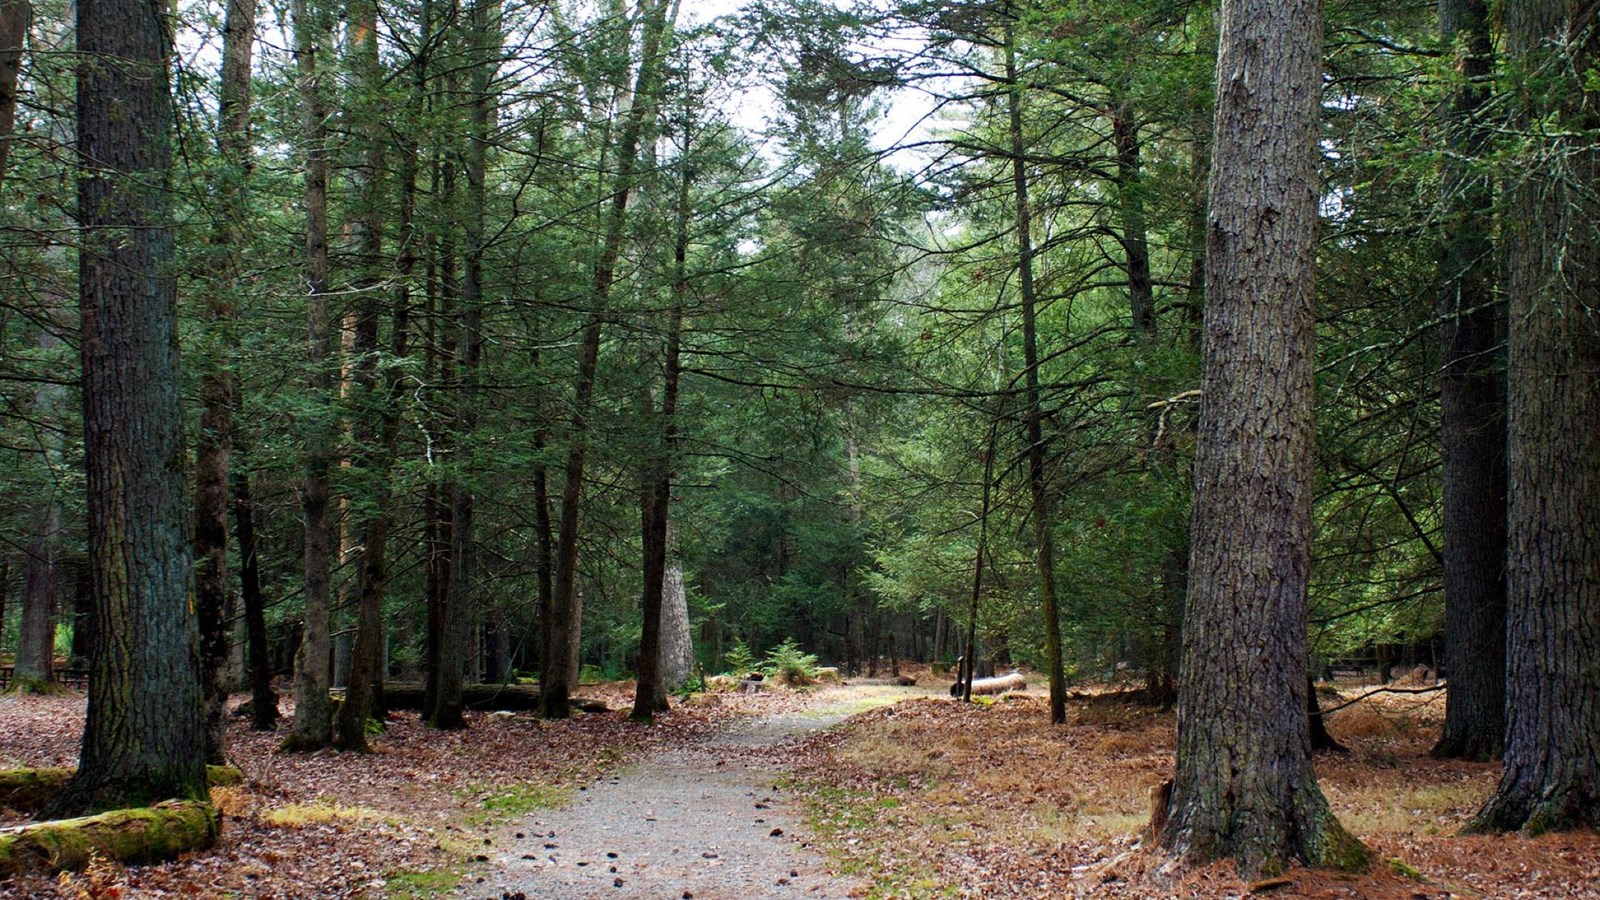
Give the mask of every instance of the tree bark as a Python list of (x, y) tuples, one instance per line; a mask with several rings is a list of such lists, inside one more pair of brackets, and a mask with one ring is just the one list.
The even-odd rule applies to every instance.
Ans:
[[(644, 469), (642, 500), (642, 631), (638, 679), (631, 719), (651, 722), (654, 713), (668, 710), (664, 664), (663, 623), (669, 541), (670, 504), (678, 450), (677, 410), (681, 372), (681, 339), (689, 281), (687, 259), (690, 237), (692, 166), (689, 160), (693, 132), (685, 126), (674, 230), (674, 265), (670, 307), (665, 338), (663, 385), (658, 434)], [(648, 390), (644, 401), (651, 403)]]
[(1520, 0), (1505, 7), (1512, 90), (1523, 100), (1519, 133), (1541, 135), (1511, 177), (1503, 226), (1506, 292), (1510, 298), (1508, 435), (1509, 513), (1507, 571), (1507, 729), (1501, 783), (1470, 826), (1478, 831), (1522, 829), (1531, 834), (1600, 823), (1600, 516), (1600, 369), (1600, 246), (1595, 229), (1600, 217), (1600, 153), (1592, 143), (1600, 96), (1585, 79), (1599, 51), (1592, 4), (1559, 0)]
[(1130, 103), (1120, 101), (1111, 108), (1112, 129), (1117, 171), (1115, 183), (1117, 188), (1121, 230), (1120, 240), (1124, 250), (1125, 270), (1128, 282), (1131, 321), (1134, 334), (1143, 337), (1153, 337), (1158, 329), (1148, 245), (1147, 224), (1141, 174), (1141, 148), (1135, 111)]
[(681, 562), (677, 557), (675, 529), (670, 519), (667, 526), (667, 560), (663, 594), (661, 666), (663, 680), (668, 690), (677, 690), (683, 687), (692, 673), (695, 662), (685, 580)]
[(1320, 0), (1223, 0), (1209, 213), (1203, 392), (1197, 448), (1191, 559), (1178, 706), (1177, 770), (1162, 844), (1193, 861), (1233, 856), (1245, 873), (1279, 873), (1292, 859), (1339, 868), (1364, 868), (1371, 854), (1337, 823), (1314, 778), (1308, 732), (1306, 626), (1313, 483), (1313, 312), (1317, 211), (1316, 157), (1323, 35)]
[(331, 704), (329, 698), (330, 606), (333, 533), (330, 511), (332, 469), (338, 430), (332, 425), (333, 379), (333, 330), (328, 295), (330, 289), (327, 222), (328, 152), (326, 128), (327, 110), (319, 57), (329, 25), (320, 0), (294, 0), (292, 14), (306, 143), (304, 203), (306, 216), (305, 263), (308, 287), (307, 391), (314, 405), (306, 435), (307, 457), (301, 508), (305, 525), (304, 554), (304, 610), (301, 643), (295, 659), (294, 686), (295, 708), (291, 731), (284, 743), (285, 750), (310, 751), (328, 746), (332, 739)]
[(1055, 574), (1053, 530), (1053, 499), (1047, 471), (1048, 446), (1042, 430), (1043, 414), (1040, 379), (1030, 211), (1022, 126), (1022, 87), (1017, 77), (1015, 38), (1011, 25), (1006, 26), (1006, 78), (1011, 87), (1007, 92), (1020, 299), (1023, 319), (1024, 371), (1026, 414), (1025, 433), (1038, 585), (1044, 616), (1049, 692), (1049, 717), (1052, 725), (1066, 722), (1066, 690), (1060, 616)]
[(1456, 46), (1459, 83), (1442, 115), (1450, 152), (1444, 154), (1444, 239), (1439, 267), (1441, 368), (1440, 395), (1443, 562), (1445, 601), (1445, 664), (1449, 686), (1443, 732), (1432, 754), (1437, 757), (1487, 760), (1500, 757), (1504, 739), (1506, 495), (1504, 377), (1497, 351), (1502, 327), (1503, 305), (1495, 299), (1491, 236), (1493, 192), (1486, 175), (1473, 171), (1473, 160), (1482, 160), (1490, 149), (1487, 125), (1478, 120), (1488, 99), (1493, 53), (1486, 0), (1439, 0), (1441, 38)]
[(220, 204), (210, 243), (210, 271), (219, 275), (210, 286), (200, 315), (206, 326), (200, 394), (202, 409), (196, 444), (194, 484), (194, 540), (196, 561), (196, 607), (199, 615), (208, 763), (225, 764), (228, 685), (226, 675), (230, 647), (228, 553), (229, 472), (232, 452), (235, 381), (231, 357), (237, 349), (235, 286), (240, 283), (239, 236), (248, 212), (246, 201), (251, 160), (250, 138), (251, 72), (255, 26), (255, 0), (228, 0), (224, 23), (217, 142), (221, 169), (216, 186)]
[[(251, 686), (251, 727), (259, 732), (275, 730), (279, 716), (276, 693), (272, 686), (273, 670), (265, 621), (265, 604), (260, 575), (259, 542), (255, 527), (255, 507), (250, 484), (250, 472), (244, 467), (236, 464), (231, 467), (231, 502), (237, 542), (240, 573), (240, 594), (244, 608), (247, 648), (247, 657)], [(244, 448), (236, 432), (234, 445), (237, 457), (243, 456)]]
[(94, 654), (79, 773), (47, 812), (54, 818), (142, 804), (158, 798), (204, 799), (206, 788), (197, 624), (192, 608), (192, 552), (187, 525), (175, 286), (170, 182), (173, 120), (169, 65), (174, 43), (164, 7), (142, 0), (80, 0), (77, 6), (78, 53), (91, 63), (78, 69), (77, 104), (81, 246), (79, 266), (84, 447), (88, 503), (88, 552), (96, 623), (103, 629)]
[(54, 670), (54, 650), (60, 591), (59, 533), (61, 526), (61, 509), (52, 498), (38, 517), (33, 536), (28, 544), (24, 574), (24, 590), (11, 691), (21, 693), (50, 691)]
[(594, 272), (592, 295), (581, 340), (570, 423), (553, 586), (550, 670), (544, 674), (544, 714), (554, 719), (569, 716), (568, 698), (577, 680), (577, 651), (581, 619), (581, 600), (577, 588), (576, 575), (583, 480), (587, 461), (588, 435), (602, 334), (626, 229), (628, 204), (633, 189), (640, 139), (644, 132), (647, 115), (653, 107), (662, 70), (661, 50), (667, 26), (668, 0), (646, 0), (640, 60), (633, 92), (633, 104), (628, 110), (619, 139), (604, 240)]
[(33, 11), (28, 0), (0, 0), (0, 189), (3, 189), (11, 148), (14, 140), (15, 116), (22, 56)]

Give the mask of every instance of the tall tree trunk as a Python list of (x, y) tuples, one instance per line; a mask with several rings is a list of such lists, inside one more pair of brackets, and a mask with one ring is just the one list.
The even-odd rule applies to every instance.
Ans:
[(580, 345), (560, 510), (560, 527), (556, 552), (552, 604), (551, 671), (542, 674), (545, 717), (564, 718), (570, 715), (570, 696), (575, 683), (581, 612), (576, 576), (583, 479), (586, 468), (589, 426), (603, 330), (625, 233), (628, 205), (633, 188), (640, 140), (658, 91), (662, 68), (661, 51), (667, 26), (668, 0), (643, 0), (644, 24), (640, 58), (633, 95), (618, 143), (614, 178), (604, 240), (594, 272), (592, 294)]
[(173, 119), (169, 66), (174, 44), (163, 6), (132, 0), (80, 0), (77, 6), (78, 53), (90, 62), (78, 72), (77, 105), (81, 248), (79, 266), (84, 447), (88, 503), (88, 551), (96, 620), (112, 639), (100, 640), (94, 655), (80, 764), (76, 776), (45, 813), (50, 818), (144, 805), (161, 798), (204, 799), (207, 789), (196, 617), (192, 610), (192, 553), (187, 526), (177, 325), (170, 184)]
[(1478, 119), (1488, 100), (1493, 54), (1486, 0), (1439, 0), (1441, 38), (1460, 48), (1457, 60), (1459, 83), (1443, 115), (1450, 152), (1444, 154), (1445, 230), (1440, 265), (1441, 366), (1440, 393), (1443, 559), (1445, 596), (1445, 665), (1449, 683), (1444, 731), (1432, 754), (1438, 757), (1486, 760), (1500, 757), (1504, 738), (1506, 500), (1504, 378), (1497, 355), (1503, 308), (1494, 295), (1491, 239), (1493, 192), (1485, 174), (1473, 171), (1473, 159), (1482, 159), (1489, 150), (1489, 131)]
[(0, 0), (0, 189), (3, 189), (12, 144), (14, 139), (15, 115), (22, 56), (31, 19), (32, 9), (28, 0)]
[(1153, 336), (1158, 329), (1149, 256), (1146, 216), (1141, 173), (1141, 150), (1138, 119), (1131, 103), (1119, 102), (1112, 107), (1111, 114), (1114, 147), (1116, 154), (1116, 184), (1121, 225), (1121, 241), (1124, 251), (1126, 276), (1128, 281), (1131, 321), (1134, 334), (1143, 337)]
[[(255, 508), (248, 469), (236, 464), (231, 471), (231, 502), (237, 542), (240, 573), (240, 593), (244, 608), (248, 665), (251, 687), (251, 727), (259, 732), (275, 730), (279, 716), (276, 693), (272, 686), (273, 669), (265, 620), (265, 600), (261, 585), (259, 543), (255, 525)], [(236, 434), (234, 445), (236, 451), (235, 458), (243, 456), (244, 449)]]
[(667, 557), (663, 592), (661, 656), (662, 678), (667, 689), (673, 691), (682, 688), (692, 674), (695, 661), (684, 573), (681, 562), (677, 557), (677, 546), (674, 526), (670, 518), (667, 525), (666, 553)]
[(24, 573), (24, 589), (13, 679), (10, 689), (16, 692), (41, 692), (50, 690), (54, 669), (54, 650), (60, 590), (60, 547), (61, 511), (59, 505), (52, 499), (38, 516), (33, 535), (28, 545)]
[[(384, 130), (372, 126), (364, 136), (368, 180), (362, 183), (360, 247), (365, 265), (372, 271), (361, 303), (356, 333), (356, 387), (363, 400), (362, 431), (354, 464), (371, 494), (367, 499), (371, 511), (362, 516), (357, 593), (356, 627), (344, 703), (340, 708), (336, 741), (341, 750), (367, 751), (366, 722), (382, 716), (384, 628), (382, 612), (388, 577), (388, 542), (393, 520), (391, 470), (398, 448), (400, 407), (404, 386), (401, 365), (409, 350), (410, 278), (415, 266), (414, 243), (418, 146), (409, 141), (400, 164), (401, 204), (390, 354), (379, 379), (378, 345), (381, 308), (377, 268), (381, 255), (381, 187), (376, 175), (384, 170)], [(378, 92), (385, 76), (377, 51), (377, 5), (372, 2), (351, 3), (356, 65), (367, 90)], [(420, 112), (427, 80), (426, 50), (411, 61), (414, 71), (411, 109)], [(420, 46), (426, 47), (432, 31), (430, 2), (423, 2)]]
[(664, 375), (658, 434), (645, 467), (642, 504), (643, 592), (641, 605), (643, 622), (637, 689), (631, 718), (650, 722), (655, 712), (668, 710), (662, 640), (669, 534), (669, 510), (678, 449), (677, 409), (681, 374), (681, 336), (689, 283), (687, 256), (690, 239), (690, 208), (693, 171), (688, 159), (693, 135), (686, 127), (683, 137), (684, 148), (677, 194), (677, 207), (674, 228), (674, 267), (664, 351)]
[(1509, 552), (1507, 558), (1507, 730), (1501, 782), (1472, 825), (1479, 830), (1522, 829), (1530, 833), (1600, 824), (1600, 464), (1600, 314), (1600, 199), (1600, 155), (1591, 138), (1600, 122), (1600, 95), (1586, 78), (1600, 52), (1593, 3), (1559, 0), (1522, 0), (1506, 4), (1505, 17), (1514, 95), (1522, 98), (1521, 123), (1549, 123), (1549, 128), (1522, 127), (1518, 132), (1541, 134), (1508, 186), (1508, 212), (1503, 225), (1506, 291), (1510, 299), (1508, 437), (1509, 479)]
[(251, 73), (255, 27), (255, 0), (229, 0), (225, 14), (217, 143), (222, 169), (217, 181), (218, 207), (208, 255), (217, 278), (210, 284), (200, 316), (207, 326), (200, 389), (202, 409), (196, 444), (194, 504), (194, 540), (196, 561), (196, 606), (200, 622), (202, 682), (206, 708), (207, 763), (226, 764), (227, 696), (226, 672), (230, 646), (229, 620), (228, 545), (229, 472), (234, 428), (232, 416), (236, 386), (231, 357), (237, 349), (235, 286), (241, 282), (237, 261), (241, 231), (247, 214), (246, 194), (251, 163), (250, 129)]
[(1026, 445), (1038, 584), (1045, 621), (1050, 720), (1053, 725), (1066, 722), (1066, 691), (1060, 617), (1054, 566), (1052, 495), (1047, 472), (1048, 446), (1042, 432), (1043, 413), (1040, 380), (1030, 211), (1022, 126), (1022, 87), (1017, 77), (1014, 30), (1008, 24), (1006, 35), (1006, 77), (1011, 86), (1007, 93), (1010, 133), (1011, 166), (1015, 208), (1015, 235), (1018, 257), (1019, 289), (1023, 321)]
[(304, 608), (302, 637), (294, 668), (295, 711), (291, 731), (284, 743), (284, 749), (306, 751), (327, 747), (333, 739), (329, 690), (331, 559), (334, 537), (330, 518), (331, 476), (338, 430), (332, 425), (333, 381), (333, 326), (329, 305), (329, 264), (327, 222), (328, 152), (325, 120), (328, 110), (318, 56), (323, 51), (328, 22), (320, 0), (294, 0), (293, 25), (305, 127), (306, 159), (304, 198), (306, 218), (305, 263), (308, 286), (308, 392), (314, 405), (306, 435), (307, 458), (301, 508), (305, 525), (304, 556)]
[[(456, 401), (456, 441), (459, 448), (469, 448), (475, 424), (482, 351), (483, 266), (485, 250), (485, 189), (487, 149), (497, 114), (497, 103), (490, 90), (498, 67), (499, 39), (499, 7), (495, 0), (475, 0), (470, 10), (470, 32), (474, 45), (475, 65), (471, 74), (468, 134), (464, 157), (466, 184), (463, 220), (465, 247), (456, 358), (459, 389)], [(451, 561), (439, 645), (438, 687), (426, 720), (432, 727), (451, 729), (464, 727), (462, 692), (468, 642), (474, 617), (476, 549), (474, 543), (475, 498), (472, 487), (459, 473), (450, 485)]]
[(1313, 311), (1317, 205), (1315, 160), (1321, 77), (1322, 20), (1320, 0), (1223, 0), (1210, 194), (1203, 392), (1197, 448), (1191, 560), (1178, 707), (1177, 770), (1161, 841), (1181, 856), (1198, 860), (1233, 856), (1244, 872), (1280, 871), (1293, 859), (1339, 868), (1362, 868), (1371, 854), (1336, 821), (1314, 778), (1308, 729), (1306, 629), (1313, 481)]

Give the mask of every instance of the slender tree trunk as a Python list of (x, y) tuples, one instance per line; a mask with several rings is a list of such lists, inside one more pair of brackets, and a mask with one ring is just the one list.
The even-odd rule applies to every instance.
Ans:
[(246, 194), (251, 163), (250, 129), (251, 73), (255, 27), (255, 0), (229, 0), (225, 16), (217, 144), (222, 167), (216, 190), (220, 202), (210, 244), (211, 271), (220, 275), (210, 286), (200, 316), (208, 327), (202, 357), (200, 430), (196, 440), (194, 507), (194, 540), (196, 561), (196, 605), (200, 622), (202, 682), (206, 708), (207, 763), (225, 765), (228, 685), (226, 675), (230, 641), (227, 613), (230, 603), (227, 563), (229, 473), (234, 428), (232, 416), (236, 388), (231, 356), (237, 350), (235, 287), (241, 280), (238, 262), (240, 230), (247, 214)]
[(1486, 175), (1472, 171), (1472, 159), (1482, 159), (1490, 149), (1487, 124), (1477, 121), (1488, 99), (1493, 55), (1486, 0), (1439, 0), (1441, 37), (1460, 48), (1457, 65), (1461, 81), (1445, 111), (1444, 125), (1451, 152), (1444, 154), (1445, 234), (1439, 267), (1441, 332), (1440, 409), (1443, 501), (1442, 516), (1445, 600), (1445, 667), (1449, 681), (1445, 725), (1434, 756), (1486, 760), (1500, 757), (1504, 738), (1506, 496), (1504, 378), (1498, 355), (1503, 309), (1495, 297), (1491, 239), (1493, 192)]
[(24, 573), (24, 590), (13, 678), (10, 689), (15, 692), (42, 692), (50, 690), (54, 672), (54, 650), (60, 591), (60, 545), (61, 513), (59, 505), (52, 499), (38, 517), (33, 536), (29, 542)]
[(661, 661), (663, 680), (667, 689), (674, 691), (682, 688), (692, 674), (695, 661), (684, 573), (679, 559), (673, 521), (668, 519), (666, 548), (667, 558), (663, 592), (662, 633)]
[(1540, 135), (1522, 164), (1512, 170), (1503, 229), (1506, 292), (1510, 299), (1508, 437), (1509, 479), (1509, 550), (1507, 558), (1507, 730), (1501, 782), (1471, 826), (1478, 830), (1522, 829), (1530, 834), (1600, 824), (1600, 464), (1600, 315), (1600, 199), (1600, 155), (1591, 138), (1600, 122), (1600, 93), (1586, 80), (1600, 53), (1593, 3), (1560, 0), (1518, 0), (1504, 9), (1514, 95), (1523, 100), (1519, 133)]
[[(457, 447), (470, 447), (474, 427), (482, 351), (483, 266), (485, 249), (485, 188), (487, 149), (498, 110), (490, 90), (498, 65), (499, 5), (493, 0), (476, 0), (470, 10), (470, 28), (477, 62), (471, 75), (469, 124), (464, 169), (466, 185), (463, 221), (465, 247), (456, 361), (460, 388), (456, 402)], [(476, 548), (474, 544), (475, 498), (471, 485), (458, 475), (450, 485), (451, 561), (440, 639), (438, 688), (426, 721), (434, 728), (464, 728), (462, 692), (468, 642), (474, 617)]]
[(1128, 102), (1114, 104), (1111, 113), (1113, 138), (1117, 167), (1116, 183), (1121, 224), (1121, 241), (1124, 251), (1132, 327), (1135, 334), (1144, 337), (1155, 336), (1157, 321), (1148, 245), (1147, 226), (1141, 171), (1141, 148), (1135, 111)]
[(687, 258), (690, 236), (692, 169), (687, 159), (692, 138), (687, 132), (677, 195), (677, 211), (674, 229), (674, 268), (664, 352), (664, 372), (662, 402), (659, 415), (660, 431), (645, 470), (642, 531), (643, 562), (642, 633), (637, 690), (631, 718), (649, 722), (655, 712), (669, 709), (663, 667), (663, 617), (669, 537), (669, 510), (678, 449), (677, 410), (681, 372), (681, 336), (689, 284)]
[[(277, 695), (272, 685), (273, 669), (265, 620), (265, 600), (261, 586), (259, 544), (255, 526), (255, 508), (248, 469), (236, 464), (230, 474), (233, 512), (240, 570), (240, 593), (244, 608), (247, 646), (247, 656), (251, 687), (251, 727), (258, 731), (273, 731), (276, 727), (279, 716)], [(244, 448), (236, 436), (234, 446), (236, 451), (235, 458), (243, 456)]]
[(197, 623), (192, 607), (192, 554), (187, 525), (182, 421), (170, 189), (173, 117), (168, 64), (173, 51), (171, 26), (153, 5), (132, 0), (81, 0), (77, 5), (77, 51), (88, 63), (78, 71), (77, 106), (81, 246), (79, 266), (84, 447), (88, 503), (88, 551), (96, 620), (112, 638), (99, 641), (93, 659), (83, 743), (78, 773), (45, 813), (47, 819), (142, 805), (163, 798), (205, 799), (207, 790)]
[(295, 663), (294, 686), (295, 710), (291, 732), (284, 743), (284, 749), (306, 751), (327, 747), (332, 741), (331, 701), (329, 696), (330, 606), (333, 532), (330, 514), (332, 469), (338, 430), (332, 425), (333, 377), (333, 326), (329, 305), (329, 266), (327, 225), (328, 153), (325, 119), (327, 115), (319, 58), (328, 24), (319, 0), (294, 0), (293, 23), (305, 125), (306, 157), (305, 188), (306, 226), (305, 262), (308, 284), (308, 392), (315, 406), (307, 433), (307, 460), (301, 507), (305, 523), (303, 632)]
[(1032, 246), (1030, 232), (1031, 220), (1022, 128), (1022, 87), (1017, 78), (1014, 34), (1008, 24), (1006, 36), (1006, 72), (1009, 85), (1008, 100), (1012, 178), (1015, 202), (1015, 222), (1025, 362), (1025, 432), (1038, 584), (1045, 621), (1050, 723), (1059, 724), (1066, 722), (1066, 692), (1060, 616), (1054, 567), (1052, 496), (1047, 473), (1048, 446), (1042, 428), (1043, 413), (1040, 379)]
[(15, 114), (22, 57), (32, 13), (29, 0), (0, 0), (0, 189), (3, 189), (11, 148), (14, 138)]
[(1223, 0), (1211, 182), (1203, 395), (1197, 448), (1191, 559), (1178, 711), (1177, 770), (1162, 838), (1163, 845), (1192, 860), (1233, 856), (1246, 873), (1281, 871), (1293, 859), (1340, 868), (1363, 868), (1371, 854), (1335, 820), (1314, 778), (1308, 729), (1306, 628), (1313, 480), (1313, 309), (1317, 204), (1315, 162), (1321, 77), (1322, 20), (1320, 0)]
[(580, 345), (560, 511), (560, 527), (555, 559), (550, 672), (542, 673), (545, 717), (564, 718), (570, 715), (569, 699), (576, 681), (577, 647), (580, 632), (581, 606), (576, 577), (583, 478), (586, 469), (588, 432), (603, 329), (625, 234), (628, 204), (634, 185), (640, 139), (656, 97), (662, 69), (661, 50), (667, 26), (668, 0), (644, 0), (644, 31), (633, 97), (618, 143), (617, 165), (603, 245), (594, 272), (592, 297)]

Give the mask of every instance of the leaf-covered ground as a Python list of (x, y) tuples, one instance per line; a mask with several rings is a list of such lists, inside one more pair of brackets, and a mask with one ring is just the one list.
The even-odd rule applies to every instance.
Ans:
[[(579, 715), (568, 721), (544, 722), (529, 714), (469, 714), (469, 729), (455, 733), (424, 729), (415, 713), (396, 713), (370, 755), (343, 753), (286, 754), (276, 750), (282, 734), (251, 733), (242, 719), (230, 728), (230, 757), (246, 774), (245, 786), (212, 790), (225, 815), (221, 845), (164, 866), (109, 868), (76, 877), (0, 880), (0, 898), (267, 897), (291, 899), (436, 896), (452, 890), (505, 821), (565, 799), (625, 764), (665, 748), (697, 742), (739, 717), (806, 705), (810, 698), (784, 692), (726, 698), (676, 708), (652, 727), (628, 722), (624, 712)], [(85, 707), (83, 696), (21, 697), (0, 695), (0, 768), (75, 764)], [(625, 711), (630, 698), (621, 686), (599, 691), (585, 687), (584, 696), (597, 696)], [(0, 810), (0, 827), (27, 821), (10, 810)]]
[[(876, 897), (1048, 898), (1055, 897), (1216, 898), (1249, 896), (1252, 883), (1241, 881), (1230, 865), (1180, 868), (1145, 847), (1140, 835), (1150, 812), (1150, 791), (1172, 774), (1173, 715), (1106, 695), (1075, 694), (1066, 726), (1049, 726), (1043, 697), (1035, 692), (970, 706), (946, 700), (914, 700), (863, 715), (806, 745), (792, 785), (807, 797), (815, 825), (846, 871), (865, 873), (878, 883)], [(1497, 783), (1498, 765), (1432, 760), (1428, 755), (1442, 719), (1443, 695), (1378, 695), (1329, 717), (1329, 730), (1353, 752), (1318, 755), (1319, 781), (1342, 822), (1377, 852), (1382, 862), (1362, 876), (1292, 869), (1288, 883), (1254, 884), (1262, 896), (1412, 900), (1452, 898), (1600, 898), (1600, 836), (1592, 831), (1530, 838), (1459, 836), (1459, 830)]]
[[(1049, 727), (1037, 687), (1032, 693), (972, 706), (927, 696), (864, 713), (773, 758), (774, 774), (806, 806), (818, 845), (832, 855), (835, 868), (861, 876), (876, 897), (1240, 897), (1250, 889), (1227, 865), (1179, 869), (1139, 844), (1151, 788), (1171, 773), (1172, 715), (1103, 696), (1077, 695), (1066, 726)], [(736, 719), (840, 702), (838, 696), (781, 692), (716, 695), (676, 709), (653, 728), (632, 724), (620, 713), (586, 715), (551, 724), (527, 715), (473, 714), (467, 732), (439, 733), (422, 728), (414, 714), (397, 714), (372, 755), (278, 753), (277, 736), (251, 733), (238, 721), (231, 732), (234, 759), (248, 775), (246, 785), (213, 792), (226, 814), (221, 846), (169, 864), (0, 882), (0, 897), (248, 897), (301, 898), (480, 896), (457, 888), (466, 873), (492, 872), (506, 827), (570, 799), (647, 755), (701, 745)], [(1433, 900), (1447, 897), (1600, 899), (1600, 836), (1591, 831), (1540, 837), (1457, 837), (1457, 831), (1495, 784), (1496, 766), (1431, 760), (1427, 755), (1442, 716), (1442, 696), (1379, 696), (1331, 716), (1329, 729), (1354, 752), (1318, 757), (1318, 776), (1342, 820), (1385, 859), (1371, 874), (1348, 876), (1299, 870), (1264, 896)], [(84, 715), (82, 696), (27, 698), (0, 697), (0, 767), (72, 764)], [(626, 694), (615, 687), (605, 699), (625, 709)], [(22, 821), (0, 810), (0, 826)]]

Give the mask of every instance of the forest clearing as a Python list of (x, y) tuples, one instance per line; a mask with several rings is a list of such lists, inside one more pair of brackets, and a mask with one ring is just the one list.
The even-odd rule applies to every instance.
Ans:
[[(685, 889), (702, 900), (768, 897), (1044, 898), (1048, 897), (1221, 898), (1260, 896), (1386, 900), (1600, 897), (1600, 836), (1586, 832), (1511, 839), (1458, 834), (1494, 786), (1498, 766), (1429, 758), (1443, 715), (1439, 695), (1376, 695), (1330, 716), (1329, 729), (1351, 752), (1319, 754), (1318, 775), (1340, 817), (1382, 856), (1383, 863), (1361, 876), (1294, 868), (1277, 888), (1241, 878), (1230, 864), (1175, 871), (1140, 838), (1150, 813), (1149, 790), (1171, 775), (1172, 714), (1103, 689), (1074, 696), (1066, 726), (1047, 724), (1037, 683), (1031, 691), (967, 706), (928, 689), (867, 686), (700, 696), (648, 728), (607, 712), (547, 724), (527, 715), (473, 714), (470, 732), (430, 735), (411, 714), (396, 714), (373, 754), (280, 754), (271, 740), (235, 726), (244, 786), (212, 789), (225, 819), (219, 846), (163, 865), (127, 868), (104, 864), (81, 874), (0, 881), (5, 897), (75, 900), (157, 897), (439, 898), (679, 897)], [(609, 783), (630, 794), (641, 791), (640, 762), (698, 746), (743, 727), (743, 737), (694, 760), (705, 771), (751, 764), (757, 771), (755, 794), (704, 801), (722, 824), (709, 829), (670, 819), (672, 809), (608, 804), (593, 814), (613, 818), (619, 830), (660, 813), (662, 836), (648, 841), (623, 833), (580, 843), (565, 823), (552, 835), (549, 820)], [(74, 759), (81, 697), (0, 698), (0, 767), (68, 764)], [(682, 851), (705, 884), (648, 861)], [(740, 847), (740, 832), (782, 848), (778, 859)], [(587, 691), (621, 701), (626, 685)], [(1345, 686), (1342, 697), (1362, 696), (1368, 686)], [(590, 868), (597, 877), (556, 888)], [(749, 739), (766, 730), (773, 743)]]

